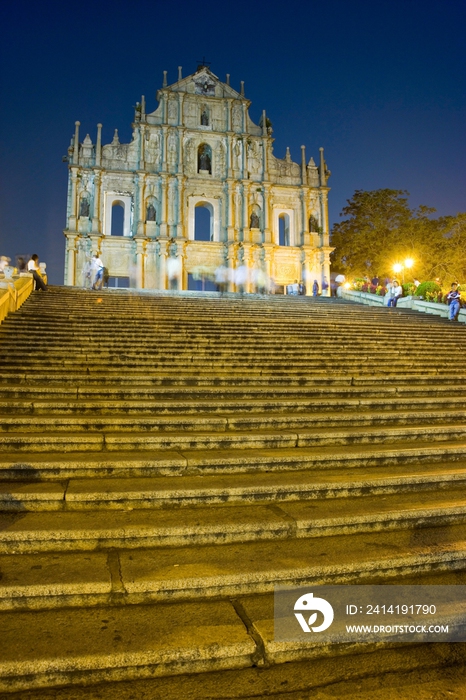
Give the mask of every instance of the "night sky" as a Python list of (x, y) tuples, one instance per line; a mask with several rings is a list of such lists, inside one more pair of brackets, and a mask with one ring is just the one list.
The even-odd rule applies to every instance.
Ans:
[(245, 94), (252, 102), (250, 116), (257, 123), (264, 108), (273, 124), (275, 156), (284, 157), (288, 145), (293, 159), (299, 162), (301, 143), (316, 162), (322, 145), (330, 171), (330, 221), (337, 222), (343, 206), (356, 189), (401, 188), (411, 192), (410, 205), (433, 205), (441, 216), (466, 211), (465, 185), (466, 137), (465, 85), (466, 81), (466, 0), (290, 0), (286, 2), (239, 0), (232, 2), (151, 0), (76, 3), (18, 1), (3, 4), (0, 13), (2, 68), (0, 227), (0, 253), (12, 257), (36, 253), (46, 262), (50, 283), (62, 284), (67, 183), (67, 165), (62, 162), (78, 119), (81, 123), (80, 141), (88, 132), (95, 143), (97, 122), (103, 123), (103, 143), (110, 142), (117, 127), (122, 142), (130, 142), (135, 103), (145, 94), (148, 113), (156, 108), (155, 94), (162, 84), (162, 70), (168, 70), (168, 84), (176, 82), (180, 64), (185, 77), (194, 72), (204, 56), (211, 69), (222, 81), (229, 72), (233, 88), (240, 89), (240, 81), (245, 80)]

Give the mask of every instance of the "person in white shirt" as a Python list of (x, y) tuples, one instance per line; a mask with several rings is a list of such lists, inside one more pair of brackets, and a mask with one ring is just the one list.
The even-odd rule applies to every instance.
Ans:
[(403, 291), (402, 287), (399, 283), (398, 280), (394, 279), (391, 286), (389, 288), (389, 296), (387, 304), (388, 307), (396, 307), (398, 299), (403, 296)]
[(47, 287), (40, 273), (39, 259), (37, 254), (33, 254), (30, 260), (29, 260), (27, 268), (30, 273), (31, 271), (35, 284), (35, 291), (39, 290), (46, 291)]
[(92, 272), (94, 279), (92, 287), (93, 290), (98, 290), (102, 289), (103, 280), (103, 276), (104, 266), (99, 256), (95, 254), (92, 259)]

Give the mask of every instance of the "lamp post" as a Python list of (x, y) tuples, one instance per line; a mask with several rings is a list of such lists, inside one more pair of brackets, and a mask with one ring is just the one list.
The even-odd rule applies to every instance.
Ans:
[(414, 264), (414, 260), (411, 258), (406, 258), (403, 263), (395, 263), (393, 266), (393, 271), (397, 274), (402, 273), (402, 279), (404, 285), (405, 279), (405, 269), (408, 270), (412, 268)]

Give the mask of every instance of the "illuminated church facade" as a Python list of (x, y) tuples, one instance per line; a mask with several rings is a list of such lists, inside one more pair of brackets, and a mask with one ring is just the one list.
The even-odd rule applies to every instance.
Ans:
[[(309, 295), (314, 279), (322, 286), (330, 277), (329, 271), (328, 172), (322, 149), (317, 163), (306, 159), (305, 147), (301, 146), (301, 162), (293, 162), (288, 149), (283, 160), (274, 156), (271, 124), (263, 110), (258, 126), (249, 117), (250, 102), (245, 96), (243, 82), (239, 92), (231, 87), (229, 77), (223, 83), (205, 66), (200, 66), (196, 73), (183, 78), (179, 67), (177, 82), (168, 86), (165, 71), (162, 89), (157, 92), (158, 108), (147, 114), (144, 96), (135, 108), (132, 142), (121, 144), (116, 130), (111, 144), (101, 145), (102, 125), (98, 124), (95, 145), (88, 134), (80, 143), (78, 121), (68, 152), (69, 175), (66, 229), (65, 285), (83, 285), (86, 261), (95, 253), (99, 254), (111, 277), (131, 279), (135, 287), (143, 289), (168, 289), (167, 260), (175, 257), (180, 271), (178, 289), (190, 289), (197, 273), (224, 265), (233, 270), (243, 265), (262, 270), (280, 286), (303, 280)], [(229, 290), (235, 291), (234, 283), (230, 277)]]

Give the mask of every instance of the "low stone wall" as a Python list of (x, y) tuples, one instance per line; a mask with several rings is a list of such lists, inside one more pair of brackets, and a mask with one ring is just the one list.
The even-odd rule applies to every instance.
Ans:
[(33, 290), (33, 280), (32, 275), (28, 274), (24, 276), (16, 276), (8, 280), (2, 276), (0, 278), (0, 324), (9, 312), (13, 312), (20, 308), (23, 303), (29, 296)]
[[(397, 303), (397, 308), (411, 309), (423, 313), (436, 315), (444, 318), (448, 318), (448, 306), (444, 304), (427, 301), (415, 296), (407, 296), (399, 299)], [(387, 302), (386, 297), (379, 296), (374, 294), (342, 289), (340, 295), (344, 299), (372, 306), (386, 306)], [(458, 322), (466, 323), (466, 309), (461, 309), (458, 318)]]

